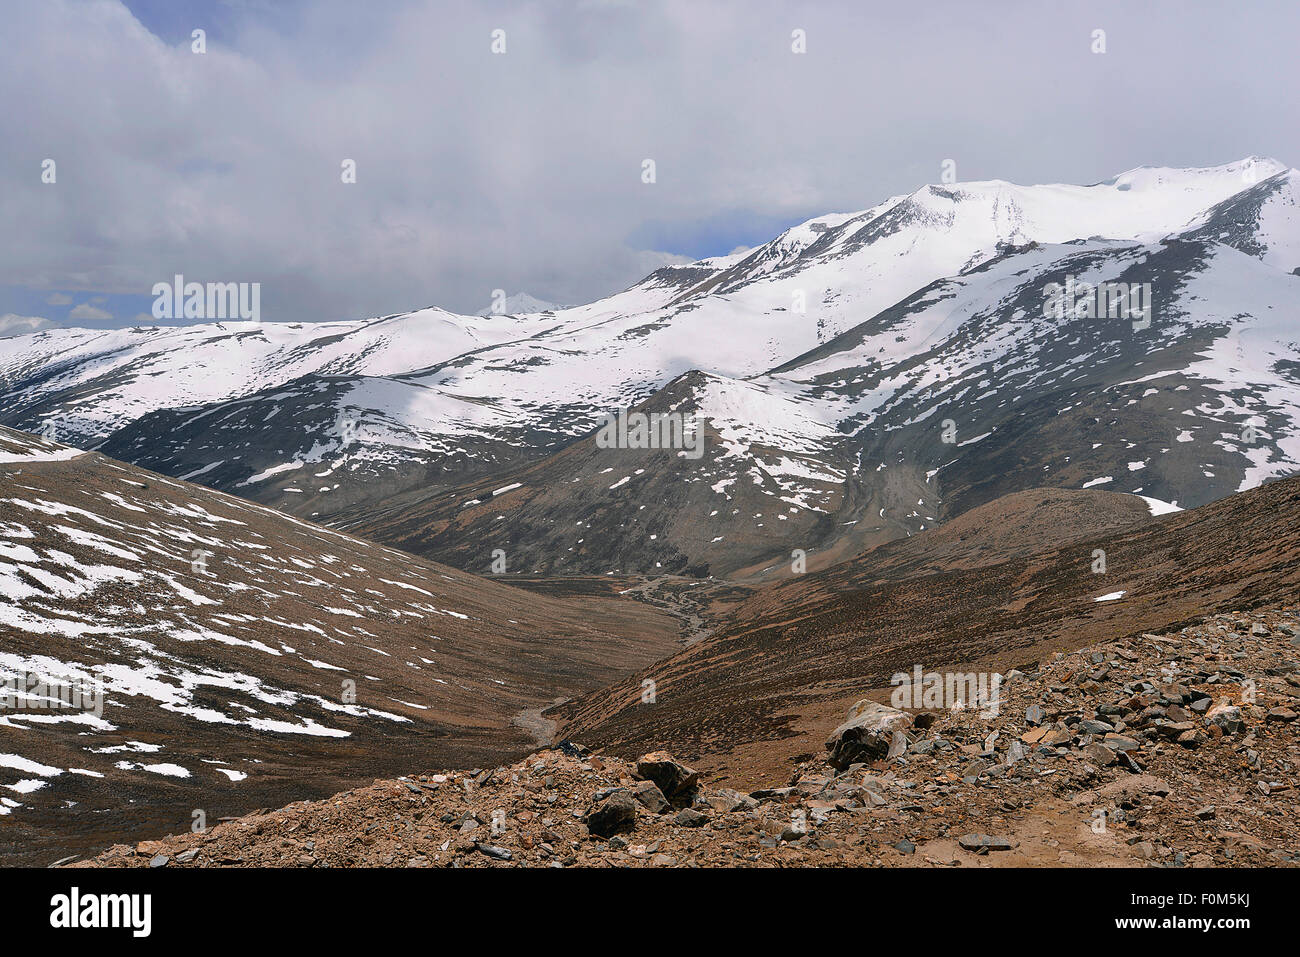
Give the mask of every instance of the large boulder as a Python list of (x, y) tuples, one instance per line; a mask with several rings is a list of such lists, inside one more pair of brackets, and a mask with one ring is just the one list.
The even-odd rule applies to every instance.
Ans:
[(655, 814), (663, 813), (670, 807), (669, 802), (657, 785), (651, 780), (642, 780), (632, 790), (634, 798), (647, 810)]
[(828, 762), (838, 770), (843, 770), (855, 763), (871, 763), (888, 756), (895, 732), (901, 732), (912, 725), (913, 719), (909, 713), (879, 703), (870, 699), (861, 699), (849, 710), (847, 721), (835, 729), (826, 741), (826, 749), (831, 752)]
[(623, 831), (632, 830), (636, 825), (637, 804), (631, 793), (625, 790), (619, 790), (609, 795), (590, 809), (585, 816), (585, 822), (590, 833), (602, 837), (608, 837)]
[(681, 806), (690, 804), (698, 784), (698, 772), (679, 763), (667, 751), (656, 751), (640, 757), (637, 762), (636, 777), (654, 782), (665, 797), (675, 805)]

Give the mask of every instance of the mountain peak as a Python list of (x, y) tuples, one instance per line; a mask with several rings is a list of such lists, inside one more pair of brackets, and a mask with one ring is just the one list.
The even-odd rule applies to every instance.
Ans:
[(1141, 189), (1174, 185), (1180, 182), (1238, 179), (1243, 188), (1288, 169), (1287, 165), (1275, 159), (1254, 155), (1250, 155), (1240, 160), (1216, 166), (1206, 167), (1177, 167), (1141, 166), (1125, 171), (1104, 184), (1124, 189)]
[(518, 292), (504, 298), (498, 307), (497, 303), (476, 313), (477, 316), (484, 317), (495, 315), (527, 315), (557, 310), (565, 307), (558, 304), (539, 299), (525, 292)]

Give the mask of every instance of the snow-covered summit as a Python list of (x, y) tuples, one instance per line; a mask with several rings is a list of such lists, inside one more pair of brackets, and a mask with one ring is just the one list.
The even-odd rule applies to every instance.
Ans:
[[(905, 435), (891, 454), (916, 466), (926, 429), (962, 409), (982, 426), (962, 438), (964, 454), (1003, 447), (1009, 418), (1038, 403), (1078, 414), (1096, 390), (1108, 391), (1161, 369), (1187, 374), (1178, 402), (1132, 426), (1134, 448), (1152, 447), (1140, 460), (1051, 440), (1072, 465), (1133, 491), (1149, 476), (1147, 495), (1194, 504), (1286, 470), (1300, 453), (1279, 431), (1300, 418), (1300, 397), (1289, 383), (1300, 356), (1285, 317), (1293, 313), (1300, 253), (1295, 171), (1274, 160), (1249, 157), (1220, 166), (1190, 169), (1140, 167), (1093, 185), (1018, 185), (1000, 180), (927, 185), (864, 210), (813, 217), (759, 246), (691, 263), (665, 265), (622, 292), (585, 305), (536, 311), (547, 303), (516, 297), (501, 315), (461, 316), (436, 308), (353, 322), (284, 325), (241, 323), (115, 331), (59, 330), (0, 340), (0, 375), (7, 384), (1, 423), (36, 432), (52, 420), (67, 439), (176, 476), (187, 476), (311, 517), (358, 516), (384, 496), (415, 488), (422, 495), (511, 474), (588, 436), (607, 413), (637, 404), (694, 371), (722, 386), (697, 389), (697, 404), (718, 417), (730, 455), (706, 463), (723, 489), (730, 474), (829, 514), (885, 433)], [(1157, 322), (1144, 334), (1115, 325), (1044, 322), (1043, 289), (1070, 276), (1151, 284)], [(1252, 413), (1271, 424), (1264, 446), (1247, 451), (1227, 440), (1203, 455), (1216, 415), (1233, 432)], [(1031, 458), (1035, 479), (1075, 483), (1075, 475), (1034, 457), (985, 463), (1013, 482)], [(936, 520), (939, 509), (908, 506), (892, 530)], [(926, 462), (932, 488), (961, 471), (941, 460)], [(1136, 405), (1095, 411), (1124, 420), (1143, 407)], [(1169, 408), (1200, 423), (1174, 428)], [(876, 517), (889, 520), (893, 499), (875, 504)]]
[(525, 292), (519, 292), (512, 295), (506, 296), (499, 303), (480, 310), (476, 315), (482, 317), (497, 315), (514, 316), (535, 314), (545, 312), (552, 312), (565, 307), (558, 304), (539, 299)]

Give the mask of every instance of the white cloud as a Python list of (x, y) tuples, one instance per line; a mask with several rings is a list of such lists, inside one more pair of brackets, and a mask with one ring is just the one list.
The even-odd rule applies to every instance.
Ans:
[(69, 313), (68, 319), (73, 320), (94, 320), (99, 321), (112, 319), (113, 317), (111, 313), (88, 303), (82, 303), (73, 308)]
[(0, 315), (0, 337), (21, 335), (37, 331), (53, 325), (50, 320), (40, 317), (23, 316), (10, 313), (8, 314)]

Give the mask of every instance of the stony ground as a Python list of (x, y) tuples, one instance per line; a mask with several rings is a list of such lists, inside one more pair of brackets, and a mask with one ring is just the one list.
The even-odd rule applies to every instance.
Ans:
[(119, 846), (76, 866), (402, 866), (419, 867), (554, 866), (978, 866), (1025, 865), (1280, 866), (1300, 861), (1300, 749), (1296, 720), (1300, 696), (1300, 618), (1291, 610), (1217, 616), (1178, 632), (1125, 639), (1054, 657), (1031, 672), (1007, 674), (995, 716), (976, 705), (904, 713), (865, 703), (862, 717), (833, 732), (827, 752), (796, 767), (791, 778), (748, 794), (713, 786), (661, 751), (632, 762), (594, 754), (568, 741), (511, 766), (415, 775), (220, 823), (206, 832)]

